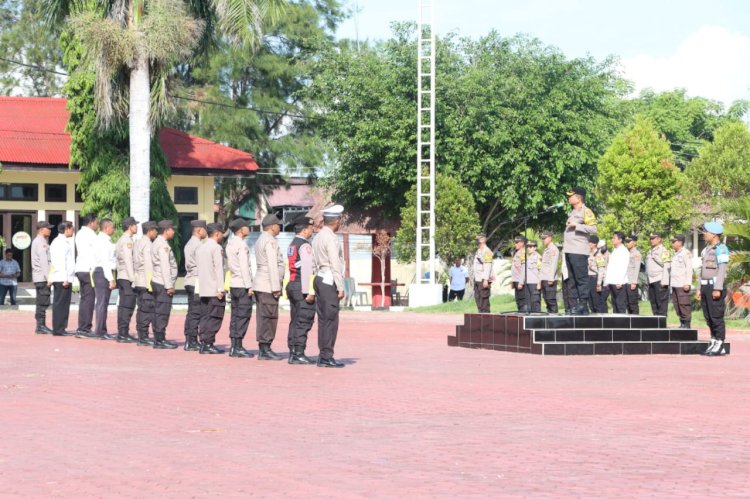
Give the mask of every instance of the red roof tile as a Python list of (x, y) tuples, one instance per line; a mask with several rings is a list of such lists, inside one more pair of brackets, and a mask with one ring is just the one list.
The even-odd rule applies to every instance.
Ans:
[[(66, 106), (66, 99), (52, 98), (0, 97), (0, 162), (45, 165), (68, 165), (70, 157), (70, 137), (65, 131), (69, 115)], [(187, 134), (171, 128), (164, 128), (160, 131), (159, 142), (172, 170), (215, 170), (245, 172), (255, 171), (259, 168), (252, 154)]]

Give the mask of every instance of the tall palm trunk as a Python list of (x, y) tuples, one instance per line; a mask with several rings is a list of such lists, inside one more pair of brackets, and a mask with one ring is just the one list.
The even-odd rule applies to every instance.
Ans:
[(129, 105), (130, 177), (130, 214), (140, 222), (149, 220), (150, 212), (150, 147), (151, 143), (149, 66), (145, 54), (140, 53), (134, 68), (130, 72)]

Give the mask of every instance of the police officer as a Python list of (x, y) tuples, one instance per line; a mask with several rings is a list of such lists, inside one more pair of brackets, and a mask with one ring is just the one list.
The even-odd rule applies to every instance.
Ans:
[(591, 311), (595, 313), (601, 313), (605, 306), (601, 301), (602, 297), (601, 292), (605, 275), (605, 269), (606, 265), (603, 257), (601, 254), (599, 244), (600, 241), (598, 235), (590, 235), (589, 242), (590, 253), (588, 258), (589, 300)]
[(700, 278), (700, 289), (695, 297), (700, 299), (703, 313), (711, 334), (711, 343), (704, 353), (708, 356), (722, 356), (726, 354), (724, 344), (726, 331), (724, 319), (726, 294), (725, 281), (730, 256), (728, 247), (720, 241), (720, 237), (724, 230), (723, 225), (717, 222), (706, 222), (704, 226), (704, 239), (707, 245), (701, 253), (702, 262)]
[(197, 267), (195, 255), (197, 250), (207, 237), (207, 223), (203, 220), (194, 220), (190, 222), (192, 229), (192, 236), (186, 244), (183, 251), (186, 272), (184, 283), (187, 296), (187, 303), (188, 307), (184, 325), (185, 342), (184, 347), (184, 351), (196, 351), (199, 349), (198, 338), (199, 324), (201, 315), (200, 296), (195, 289), (195, 285), (197, 281)]
[(527, 244), (526, 272), (525, 281), (528, 295), (528, 303), (529, 311), (533, 313), (541, 313), (541, 300), (540, 296), (541, 288), (540, 276), (541, 262), (541, 258), (537, 250), (537, 242), (531, 239)]
[(635, 233), (625, 238), (629, 255), (629, 260), (627, 273), (628, 277), (628, 283), (626, 296), (627, 300), (627, 314), (639, 315), (640, 292), (638, 283), (641, 268), (642, 258), (641, 252), (637, 248), (638, 237)]
[(541, 235), (544, 247), (544, 251), (542, 256), (540, 272), (541, 292), (546, 305), (546, 311), (549, 313), (558, 313), (557, 294), (557, 287), (558, 271), (560, 251), (553, 241), (553, 235), (551, 231), (543, 231)]
[(52, 225), (45, 221), (39, 221), (37, 224), (37, 234), (31, 245), (31, 255), (32, 277), (36, 292), (36, 309), (35, 313), (36, 325), (35, 332), (38, 334), (51, 334), (52, 330), (46, 326), (46, 312), (50, 305), (51, 291), (49, 279), (50, 267), (50, 258), (49, 237), (51, 233)]
[(58, 225), (58, 235), (50, 246), (50, 256), (51, 260), (49, 280), (54, 290), (52, 312), (53, 336), (67, 336), (71, 334), (66, 331), (68, 323), (73, 282), (75, 275), (75, 261), (73, 245), (68, 240), (73, 237), (74, 229), (72, 222), (65, 221)]
[(609, 287), (605, 285), (610, 254), (605, 240), (600, 240), (597, 246), (599, 253), (597, 261), (598, 273), (598, 285), (595, 292), (599, 295), (599, 301), (601, 305), (598, 313), (608, 313), (608, 309)]
[(295, 220), (295, 229), (296, 235), (289, 246), (287, 252), (288, 264), (290, 275), (286, 289), (290, 304), (290, 310), (291, 318), (288, 333), (288, 343), (290, 351), (288, 363), (309, 365), (315, 362), (305, 355), (308, 334), (312, 327), (315, 315), (315, 297), (312, 284), (313, 266), (313, 253), (312, 246), (309, 241), (313, 233), (314, 222), (312, 218), (302, 215)]
[(250, 267), (249, 248), (245, 241), (250, 232), (248, 220), (237, 218), (230, 223), (229, 228), (234, 233), (234, 237), (230, 239), (226, 247), (227, 268), (230, 273), (231, 314), (229, 332), (231, 342), (230, 357), (250, 358), (254, 355), (243, 347), (243, 340), (246, 334), (252, 314), (253, 300), (253, 282)]
[(221, 224), (213, 223), (207, 225), (208, 238), (197, 248), (195, 256), (198, 274), (197, 281), (201, 307), (201, 314), (199, 330), (201, 340), (199, 354), (224, 354), (223, 350), (214, 346), (216, 336), (222, 324), (225, 313), (226, 301), (225, 275), (223, 265), (223, 251), (220, 245), (224, 237), (224, 230)]
[(685, 235), (675, 235), (671, 240), (673, 252), (672, 260), (670, 266), (670, 283), (672, 290), (672, 301), (676, 312), (680, 320), (680, 329), (690, 329), (691, 325), (692, 305), (692, 297), (691, 288), (693, 279), (692, 260), (692, 253), (684, 247), (685, 239)]
[(651, 248), (647, 254), (646, 259), (646, 272), (649, 283), (649, 298), (652, 310), (652, 314), (660, 316), (666, 316), (669, 298), (669, 267), (671, 260), (671, 252), (662, 245), (662, 233), (658, 232), (652, 232), (649, 238)]
[(527, 241), (525, 237), (520, 235), (514, 237), (514, 251), (511, 263), (511, 286), (514, 291), (515, 299), (518, 312), (522, 313), (526, 313), (530, 310), (529, 303), (529, 295), (526, 283), (525, 275), (526, 271), (526, 250), (525, 246)]
[(118, 332), (116, 340), (122, 343), (132, 343), (138, 340), (129, 333), (130, 322), (135, 309), (137, 296), (134, 287), (135, 277), (134, 256), (134, 246), (139, 222), (132, 217), (126, 217), (122, 222), (123, 233), (116, 244), (115, 248), (116, 268), (116, 281), (119, 295), (119, 299), (117, 312)]
[(613, 250), (607, 262), (604, 285), (609, 291), (612, 296), (613, 308), (614, 313), (619, 314), (624, 314), (627, 310), (627, 304), (628, 270), (630, 255), (624, 244), (625, 234), (618, 231), (613, 234), (612, 238)]
[(493, 268), (493, 252), (486, 246), (486, 236), (482, 234), (477, 236), (478, 248), (475, 254), (473, 264), (474, 294), (475, 300), (479, 313), (490, 313), (490, 305), (491, 285), (494, 279)]
[(590, 296), (589, 288), (588, 261), (591, 252), (588, 236), (597, 234), (597, 221), (594, 214), (584, 203), (586, 192), (584, 188), (576, 187), (566, 193), (568, 197), (568, 201), (572, 208), (567, 220), (564, 235), (563, 251), (565, 256), (568, 274), (571, 284), (569, 290), (569, 297), (572, 303), (571, 314), (576, 315), (584, 315), (588, 313), (587, 301)]
[(95, 336), (92, 330), (95, 304), (95, 295), (93, 273), (96, 261), (96, 231), (99, 225), (98, 217), (91, 214), (81, 217), (80, 222), (81, 227), (75, 238), (76, 257), (75, 272), (79, 282), (80, 296), (78, 318), (78, 325), (76, 333), (76, 338), (90, 338)]
[(166, 329), (169, 322), (178, 270), (176, 260), (169, 241), (173, 239), (175, 232), (174, 225), (171, 220), (163, 220), (158, 223), (159, 234), (152, 244), (151, 252), (153, 267), (152, 287), (155, 305), (153, 323), (154, 340), (153, 349), (172, 349), (177, 348), (177, 344), (166, 340)]
[(143, 236), (136, 242), (133, 254), (135, 277), (134, 285), (137, 296), (136, 328), (139, 346), (153, 346), (153, 341), (149, 339), (149, 327), (153, 321), (155, 307), (152, 284), (153, 264), (151, 250), (158, 233), (156, 222), (148, 221), (142, 224)]
[(104, 218), (101, 222), (95, 245), (93, 278), (95, 295), (95, 324), (94, 333), (97, 338), (107, 340), (112, 340), (116, 338), (107, 332), (107, 322), (108, 306), (112, 291), (116, 286), (115, 278), (113, 272), (116, 268), (115, 245), (110, 240), (115, 228), (112, 219)]
[(257, 302), (256, 329), (256, 336), (259, 346), (258, 360), (281, 360), (282, 356), (274, 352), (270, 347), (275, 338), (278, 322), (279, 303), (285, 271), (285, 266), (283, 258), (280, 252), (276, 236), (280, 233), (282, 222), (275, 214), (268, 214), (263, 219), (261, 224), (263, 231), (255, 245), (255, 252), (257, 269), (254, 281), (254, 291)]
[(345, 267), (343, 250), (335, 233), (340, 229), (341, 219), (344, 208), (340, 205), (335, 205), (323, 211), (323, 227), (312, 242), (313, 257), (314, 265), (313, 270), (315, 274), (314, 287), (317, 303), (318, 327), (318, 341), (320, 352), (317, 364), (319, 367), (334, 368), (343, 368), (344, 364), (335, 360), (333, 356), (339, 324), (340, 300), (344, 298), (344, 291), (343, 278)]

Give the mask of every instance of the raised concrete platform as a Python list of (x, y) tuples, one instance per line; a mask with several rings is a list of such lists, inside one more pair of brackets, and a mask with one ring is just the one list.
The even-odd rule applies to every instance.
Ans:
[[(698, 340), (698, 332), (693, 329), (669, 329), (666, 325), (666, 318), (657, 316), (606, 315), (572, 316), (512, 313), (508, 314), (465, 314), (464, 324), (456, 327), (456, 336), (448, 336), (448, 346), (549, 355), (700, 354), (707, 348), (708, 342)], [(730, 344), (726, 343), (725, 350), (730, 353)]]

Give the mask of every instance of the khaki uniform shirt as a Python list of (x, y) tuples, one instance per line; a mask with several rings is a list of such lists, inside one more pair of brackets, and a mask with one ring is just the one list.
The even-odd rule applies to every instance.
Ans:
[(152, 281), (163, 286), (167, 289), (174, 289), (178, 273), (178, 269), (175, 257), (170, 245), (160, 234), (155, 240), (152, 246), (151, 250), (153, 265), (153, 276)]
[(525, 251), (523, 248), (515, 251), (512, 259), (511, 266), (511, 281), (517, 283), (525, 283), (524, 274), (525, 255)]
[(539, 253), (535, 251), (529, 251), (527, 260), (526, 265), (526, 269), (525, 282), (531, 285), (539, 284), (539, 276), (541, 265), (541, 259)]
[(570, 223), (576, 224), (576, 228), (571, 228), (566, 224), (564, 235), (563, 251), (567, 254), (589, 255), (590, 251), (589, 242), (589, 236), (597, 233), (597, 221), (593, 212), (583, 204), (580, 209), (571, 211), (567, 220)]
[(490, 282), (494, 280), (493, 269), (493, 252), (486, 245), (482, 248), (479, 248), (475, 254), (473, 266), (473, 277), (475, 282), (482, 282), (484, 279)]
[(199, 246), (195, 253), (195, 259), (197, 266), (197, 286), (200, 297), (215, 297), (218, 292), (225, 292), (224, 285), (225, 276), (223, 266), (223, 251), (220, 245), (212, 238), (209, 238)]
[(253, 285), (252, 275), (250, 270), (249, 257), (249, 248), (243, 239), (239, 237), (235, 237), (228, 242), (226, 249), (227, 263), (228, 269), (231, 273), (230, 287), (237, 288), (251, 289)]
[(671, 286), (675, 288), (681, 288), (687, 285), (691, 287), (693, 278), (692, 263), (692, 254), (690, 251), (683, 247), (680, 251), (676, 252), (673, 257), (670, 266), (671, 280)]
[(195, 286), (197, 278), (197, 268), (195, 256), (197, 250), (201, 245), (203, 243), (201, 239), (195, 236), (191, 236), (190, 240), (186, 244), (183, 251), (186, 273), (184, 281), (184, 286)]
[(32, 281), (36, 283), (39, 282), (48, 282), (50, 271), (50, 262), (51, 260), (48, 239), (41, 236), (42, 235), (37, 235), (33, 241), (31, 247)]
[(559, 258), (560, 252), (558, 248), (554, 243), (550, 243), (545, 249), (542, 257), (540, 273), (540, 280), (548, 282), (557, 280)]
[(134, 286), (137, 287), (150, 289), (151, 285), (151, 281), (153, 274), (153, 262), (151, 252), (153, 242), (144, 234), (135, 244), (133, 253), (133, 257), (135, 276)]
[(669, 267), (671, 259), (671, 251), (660, 244), (651, 248), (647, 254), (646, 261), (646, 271), (649, 283), (649, 284), (659, 282), (664, 286), (669, 285)]
[(588, 276), (597, 276), (597, 286), (602, 286), (606, 276), (606, 268), (608, 261), (608, 257), (601, 253), (598, 248), (594, 253), (589, 255), (588, 262)]
[[(134, 250), (134, 244), (132, 236), (126, 232), (121, 236), (116, 245), (115, 249), (117, 278), (130, 281), (131, 283), (135, 281)], [(145, 235), (144, 238), (148, 239)]]
[(264, 231), (258, 239), (255, 245), (256, 265), (257, 265), (254, 283), (254, 290), (269, 293), (281, 291), (282, 283), (285, 273), (285, 264), (278, 245), (276, 238)]
[(343, 276), (345, 269), (345, 264), (343, 250), (336, 235), (330, 227), (324, 226), (312, 241), (314, 268), (315, 274), (323, 279), (324, 283), (335, 286), (338, 292), (344, 292)]
[(636, 246), (629, 250), (629, 260), (627, 273), (628, 279), (629, 284), (638, 284), (640, 271), (641, 266), (642, 256), (640, 252), (637, 248)]

